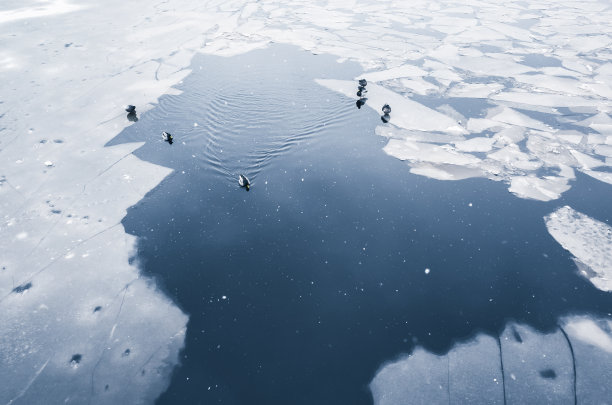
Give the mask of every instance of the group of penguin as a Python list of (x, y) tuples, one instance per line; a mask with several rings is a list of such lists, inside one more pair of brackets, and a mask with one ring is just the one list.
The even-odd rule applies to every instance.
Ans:
[[(366, 89), (367, 83), (367, 79), (359, 79), (358, 84), (358, 90), (356, 94), (359, 98), (356, 102), (357, 109), (359, 109), (366, 103), (367, 99), (366, 95), (367, 91)], [(383, 115), (381, 116), (381, 120), (385, 123), (389, 122), (390, 118), (391, 107), (386, 103), (382, 108)]]
[[(359, 81), (357, 95), (359, 98), (356, 103), (357, 108), (361, 108), (367, 100), (365, 96), (367, 83), (366, 79), (360, 79)], [(138, 121), (136, 113), (136, 107), (133, 105), (126, 105), (125, 110), (128, 114), (127, 119), (134, 122)], [(382, 108), (383, 115), (381, 116), (381, 120), (385, 123), (389, 122), (390, 118), (391, 107), (386, 103)], [(249, 191), (251, 183), (245, 175), (239, 173), (238, 181), (239, 185)], [(162, 139), (171, 145), (173, 142), (173, 136), (169, 133), (163, 130), (162, 135)]]
[[(136, 113), (136, 107), (133, 105), (128, 105), (125, 107), (125, 111), (128, 112), (127, 119), (134, 122), (138, 120)], [(239, 174), (238, 181), (239, 185), (249, 191), (250, 187), (250, 182), (248, 178), (243, 174)], [(173, 142), (173, 136), (169, 133), (163, 130), (162, 135), (162, 139), (167, 142), (171, 145)]]
[[(367, 84), (368, 86), (368, 81), (365, 79), (359, 79), (359, 84), (357, 87), (357, 97), (360, 97), (355, 104), (356, 104), (359, 109), (363, 106), (368, 99), (365, 95), (368, 91), (366, 89)], [(391, 112), (391, 107), (389, 104), (385, 104), (382, 109), (383, 115), (379, 118), (386, 124), (391, 119), (391, 115), (389, 115)]]

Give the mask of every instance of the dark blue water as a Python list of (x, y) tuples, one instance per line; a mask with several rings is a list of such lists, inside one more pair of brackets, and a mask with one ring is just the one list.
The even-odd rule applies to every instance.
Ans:
[[(193, 61), (193, 72), (179, 87), (184, 94), (160, 98), (159, 105), (118, 136), (114, 142), (147, 141), (135, 154), (146, 160), (174, 168), (175, 172), (129, 211), (123, 222), (128, 232), (139, 237), (137, 258), (144, 268), (190, 317), (182, 365), (175, 373), (168, 391), (158, 400), (158, 404), (369, 404), (372, 400), (367, 386), (381, 364), (411, 350), (417, 343), (434, 352), (444, 353), (454, 343), (482, 331), (495, 334), (512, 318), (544, 331), (553, 329), (562, 315), (573, 313), (609, 313), (612, 299), (578, 276), (570, 256), (549, 236), (542, 218), (565, 203), (603, 222), (612, 219), (605, 202), (612, 200), (610, 188), (580, 175), (576, 186), (560, 200), (548, 203), (519, 199), (509, 193), (504, 184), (480, 179), (446, 183), (409, 174), (407, 165), (381, 151), (386, 141), (373, 133), (381, 118), (371, 108), (355, 109), (355, 102), (314, 84), (314, 78), (352, 79), (361, 68), (288, 47), (275, 46), (228, 59), (201, 55)], [(237, 173), (247, 174), (253, 183), (249, 193), (237, 185)], [(162, 129), (176, 136), (173, 146), (161, 141)]]

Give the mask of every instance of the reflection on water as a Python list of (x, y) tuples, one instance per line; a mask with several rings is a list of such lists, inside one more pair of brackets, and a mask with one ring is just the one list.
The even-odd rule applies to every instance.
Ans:
[[(126, 129), (114, 142), (148, 141), (137, 153), (141, 158), (175, 168), (174, 174), (129, 211), (124, 223), (127, 231), (140, 237), (138, 254), (147, 274), (153, 275), (190, 316), (183, 362), (159, 403), (366, 404), (373, 400), (367, 386), (381, 364), (419, 345), (435, 352), (445, 352), (456, 341), (479, 332), (500, 333), (509, 318), (545, 331), (555, 329), (560, 315), (575, 312), (606, 312), (612, 299), (575, 275), (571, 257), (548, 235), (542, 219), (560, 203), (541, 203), (513, 198), (501, 184), (479, 179), (444, 183), (409, 174), (406, 165), (382, 152), (385, 141), (373, 134), (379, 121), (375, 112), (353, 108), (354, 101), (314, 84), (314, 78), (351, 78), (359, 74), (359, 68), (290, 48), (277, 46), (230, 59), (200, 56), (193, 61), (193, 73), (181, 84), (182, 95), (165, 97), (136, 124)], [(235, 181), (241, 172), (257, 184), (249, 194), (242, 193)], [(178, 137), (172, 149), (164, 146), (157, 134), (167, 129)], [(578, 186), (565, 195), (562, 204), (572, 197), (580, 210)], [(612, 196), (596, 184), (581, 182), (607, 198)], [(603, 207), (592, 207), (601, 215)]]

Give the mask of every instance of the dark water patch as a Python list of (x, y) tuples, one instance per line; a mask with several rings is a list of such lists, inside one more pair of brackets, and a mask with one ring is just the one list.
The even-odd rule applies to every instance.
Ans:
[[(544, 203), (519, 199), (507, 192), (507, 184), (479, 179), (448, 183), (411, 175), (406, 164), (383, 153), (386, 140), (373, 134), (381, 119), (375, 111), (354, 108), (356, 99), (348, 99), (315, 84), (314, 78), (354, 78), (361, 72), (357, 66), (336, 63), (332, 57), (312, 55), (289, 47), (275, 47), (232, 58), (200, 56), (193, 61), (192, 72), (180, 87), (182, 95), (162, 97), (157, 107), (143, 115), (112, 142), (148, 141), (136, 154), (143, 159), (175, 168), (175, 172), (129, 211), (123, 223), (129, 233), (139, 236), (138, 251), (142, 266), (190, 316), (182, 365), (157, 403), (296, 404), (369, 404), (372, 400), (367, 386), (381, 364), (413, 349), (416, 343), (436, 353), (445, 353), (454, 343), (482, 331), (496, 335), (510, 319), (552, 332), (561, 316), (570, 313), (606, 313), (612, 299), (575, 274), (574, 261), (547, 233), (543, 218), (559, 206), (559, 202)], [(238, 186), (238, 173), (245, 173), (253, 183), (250, 193)], [(160, 134), (167, 129), (177, 139), (171, 147), (163, 143)]]
[(572, 188), (566, 192), (562, 194), (561, 198), (555, 202), (557, 206), (569, 205), (574, 209), (587, 215), (599, 221), (612, 226), (612, 210), (609, 209), (609, 202), (612, 201), (612, 187), (608, 184), (595, 179), (594, 178), (576, 170), (576, 179), (572, 184)]

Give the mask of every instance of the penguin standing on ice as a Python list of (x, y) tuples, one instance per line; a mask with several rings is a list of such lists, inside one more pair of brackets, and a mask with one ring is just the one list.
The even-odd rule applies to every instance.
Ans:
[(366, 88), (367, 84), (367, 83), (366, 79), (360, 79), (359, 81), (358, 90), (356, 94), (359, 98), (356, 102), (356, 105), (359, 110), (363, 105), (364, 105), (367, 100), (368, 99), (364, 96), (367, 92)]
[(389, 122), (390, 118), (391, 107), (387, 104), (385, 104), (382, 108), (383, 116), (381, 116), (381, 120), (385, 123)]
[(125, 110), (128, 114), (127, 115), (128, 120), (134, 122), (138, 121), (138, 118), (136, 112), (136, 107), (133, 105), (127, 105), (126, 107), (125, 105)]

